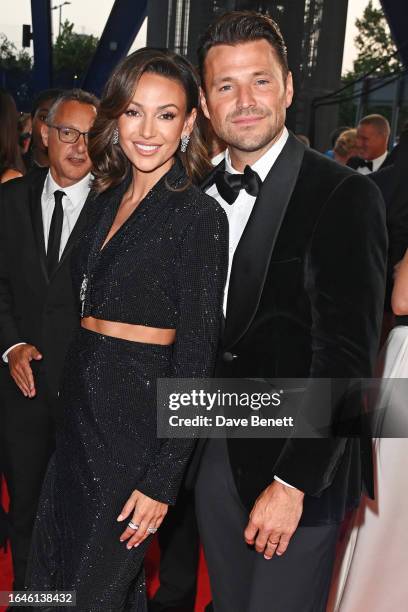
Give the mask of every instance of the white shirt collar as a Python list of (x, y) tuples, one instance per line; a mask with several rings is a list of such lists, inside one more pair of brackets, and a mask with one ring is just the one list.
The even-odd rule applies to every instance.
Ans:
[(385, 151), (381, 156), (377, 158), (372, 160), (373, 167), (373, 171), (375, 171), (382, 165), (386, 158), (388, 154), (388, 151)]
[(74, 208), (78, 206), (82, 206), (87, 197), (90, 190), (93, 177), (90, 172), (83, 178), (75, 184), (68, 187), (61, 187), (53, 178), (49, 170), (44, 186), (44, 192), (47, 198), (49, 198), (53, 195), (55, 191), (60, 190), (64, 192)]
[[(284, 147), (290, 134), (285, 126), (282, 133), (276, 141), (271, 146), (251, 167), (256, 172), (257, 172), (262, 181), (264, 181), (274, 163)], [(228, 148), (225, 154), (225, 170), (230, 173), (240, 173), (232, 165)]]
[(221, 163), (221, 160), (222, 162), (225, 158), (226, 152), (225, 150), (216, 155), (211, 159), (211, 163), (214, 167)]

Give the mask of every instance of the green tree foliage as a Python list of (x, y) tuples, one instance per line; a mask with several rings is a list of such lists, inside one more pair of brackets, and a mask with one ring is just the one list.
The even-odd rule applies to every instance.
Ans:
[[(361, 18), (356, 19), (355, 23), (358, 33), (354, 40), (357, 52), (357, 56), (353, 64), (353, 70), (347, 72), (342, 79), (342, 84), (346, 85), (352, 82), (375, 69), (371, 77), (383, 77), (398, 72), (402, 67), (397, 55), (386, 61), (381, 62), (395, 53), (396, 47), (391, 35), (383, 10), (373, 7), (373, 1), (369, 0)], [(354, 125), (356, 101), (346, 100), (340, 104), (339, 113), (339, 124)], [(351, 87), (343, 92), (344, 97), (353, 93), (353, 88)]]
[(53, 58), (54, 70), (67, 72), (72, 78), (76, 75), (80, 80), (84, 75), (98, 43), (98, 38), (92, 35), (78, 34), (73, 31), (74, 25), (67, 20), (62, 25), (61, 32), (57, 38), (53, 50)]
[[(382, 10), (374, 8), (372, 0), (370, 0), (363, 13), (362, 18), (356, 20), (355, 24), (359, 34), (355, 37), (355, 43), (358, 53), (357, 57), (354, 63), (352, 74), (356, 78), (365, 74), (376, 67), (380, 62), (395, 53), (396, 47), (392, 38), (386, 19)], [(391, 59), (383, 63), (375, 72), (375, 76), (383, 76), (397, 71), (402, 67), (397, 55)]]
[(24, 49), (18, 51), (15, 45), (9, 40), (5, 34), (0, 33), (0, 68), (8, 70), (16, 69), (23, 70), (29, 70), (32, 65), (32, 60), (28, 52)]

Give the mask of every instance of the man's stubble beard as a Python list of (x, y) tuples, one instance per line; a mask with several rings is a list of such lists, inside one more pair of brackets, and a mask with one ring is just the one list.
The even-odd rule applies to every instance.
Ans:
[[(222, 126), (217, 135), (229, 146), (243, 152), (252, 153), (266, 148), (274, 143), (279, 135), (282, 131), (285, 123), (286, 114), (283, 112), (278, 116), (273, 124), (268, 124), (263, 132), (256, 134), (251, 134), (251, 127), (246, 130), (241, 130), (240, 135), (235, 132), (229, 122), (232, 117), (227, 117), (226, 123), (228, 127)], [(243, 114), (238, 115), (234, 114), (233, 118), (240, 116), (252, 116), (257, 114), (255, 113)], [(267, 118), (273, 114), (270, 111), (262, 115)]]
[(276, 139), (283, 127), (283, 125), (276, 129), (270, 129), (266, 132), (255, 135), (242, 133), (238, 135), (233, 133), (226, 131), (224, 136), (221, 136), (228, 146), (234, 147), (236, 149), (244, 152), (251, 153), (261, 150), (272, 144)]

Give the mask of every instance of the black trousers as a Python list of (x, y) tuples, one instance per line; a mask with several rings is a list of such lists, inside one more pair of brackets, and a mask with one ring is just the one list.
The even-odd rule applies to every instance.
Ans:
[(280, 557), (275, 556), (270, 560), (266, 560), (252, 548), (247, 546), (244, 539), (244, 531), (248, 521), (248, 512), (241, 502), (233, 479), (225, 440), (213, 440), (208, 442), (204, 451), (196, 485), (196, 509), (199, 528), (209, 572), (215, 612), (325, 612), (333, 566), (339, 525), (329, 525), (313, 527), (299, 527), (292, 538), (286, 553)]
[(9, 520), (10, 538), (14, 575), (14, 590), (23, 590), (26, 568), (33, 526), (42, 484), (49, 459), (55, 447), (55, 434), (56, 402), (50, 396), (41, 373), (35, 371), (35, 379), (37, 394), (34, 399), (25, 398), (8, 373), (8, 368), (3, 367), (0, 380), (0, 445), (2, 450), (3, 470), (10, 497)]
[(193, 612), (196, 595), (199, 554), (199, 538), (194, 505), (194, 492), (182, 487), (178, 496), (176, 505), (170, 509), (158, 532), (158, 537), (160, 549), (160, 565), (159, 570), (160, 586), (153, 599), (149, 601), (149, 612), (164, 612), (171, 609)]

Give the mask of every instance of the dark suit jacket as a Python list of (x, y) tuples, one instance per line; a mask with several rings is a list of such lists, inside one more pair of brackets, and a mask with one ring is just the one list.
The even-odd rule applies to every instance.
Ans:
[[(229, 288), (225, 329), (216, 373), (217, 377), (335, 378), (340, 380), (340, 386), (335, 384), (333, 418), (338, 411), (344, 414), (349, 407), (341, 394), (352, 378), (371, 377), (377, 354), (383, 309), (387, 243), (384, 203), (377, 187), (366, 178), (305, 147), (291, 134), (286, 145), (265, 180), (234, 256)], [(275, 474), (306, 493), (301, 524), (318, 524), (341, 520), (347, 508), (357, 504), (364, 484), (369, 493), (373, 494), (371, 444), (369, 439), (335, 437), (324, 439), (228, 439), (228, 448), (234, 479), (243, 502), (250, 510), (259, 493), (270, 484)], [(314, 403), (311, 384), (305, 398), (305, 409)], [(350, 394), (347, 401), (353, 403), (357, 399)]]
[(370, 173), (369, 178), (375, 182), (381, 191), (386, 205), (386, 215), (389, 240), (387, 285), (386, 310), (391, 312), (391, 296), (393, 285), (393, 268), (402, 259), (408, 246), (408, 196), (407, 183), (408, 155), (408, 142), (406, 137), (401, 137), (401, 143), (394, 148), (388, 159), (392, 159), (392, 163), (382, 167), (376, 172)]
[[(57, 269), (50, 279), (47, 273), (41, 207), (41, 195), (48, 170), (37, 170), (22, 177), (1, 185), (0, 192), (0, 356), (11, 346), (19, 342), (25, 342), (35, 345), (43, 356), (42, 362), (33, 362), (34, 369), (44, 374), (52, 397), (57, 394), (64, 359), (73, 331), (79, 325), (79, 314), (78, 299), (73, 293), (70, 269), (70, 255), (73, 245), (80, 234), (86, 219), (86, 203), (83, 208), (66, 246)], [(8, 368), (2, 367), (0, 371), (3, 382), (10, 378)]]

